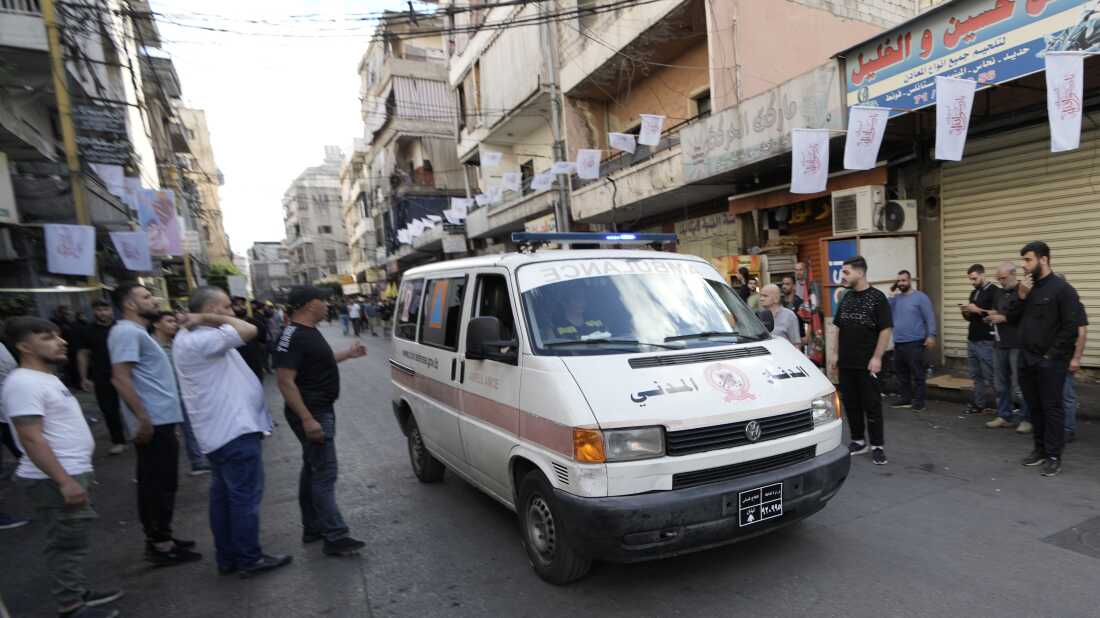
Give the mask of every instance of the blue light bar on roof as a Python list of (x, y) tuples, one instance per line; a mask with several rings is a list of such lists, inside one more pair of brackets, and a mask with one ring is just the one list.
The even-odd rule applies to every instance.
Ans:
[(605, 233), (565, 232), (561, 233), (549, 232), (545, 233), (525, 232), (513, 232), (512, 242), (519, 244), (560, 243), (617, 244), (645, 244), (677, 242), (677, 234), (665, 233), (631, 233), (627, 232)]

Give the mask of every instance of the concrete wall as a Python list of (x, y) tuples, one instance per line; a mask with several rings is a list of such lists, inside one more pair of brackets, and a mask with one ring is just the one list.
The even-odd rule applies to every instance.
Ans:
[(914, 2), (903, 0), (794, 0), (779, 2), (752, 0), (718, 0), (706, 3), (711, 65), (712, 105), (715, 111), (723, 110), (821, 64), (823, 60), (880, 32), (914, 14)]

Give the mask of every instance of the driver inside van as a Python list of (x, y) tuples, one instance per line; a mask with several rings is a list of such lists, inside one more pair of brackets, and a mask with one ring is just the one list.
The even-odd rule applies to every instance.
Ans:
[(586, 315), (588, 304), (584, 289), (576, 286), (567, 290), (559, 308), (558, 315), (554, 322), (554, 326), (552, 336), (561, 339), (581, 340), (590, 335), (604, 331), (605, 327), (602, 321)]

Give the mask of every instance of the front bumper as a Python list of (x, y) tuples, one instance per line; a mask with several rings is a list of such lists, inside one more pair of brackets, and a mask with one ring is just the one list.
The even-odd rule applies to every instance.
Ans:
[[(586, 498), (555, 490), (559, 514), (576, 541), (575, 546), (588, 557), (616, 562), (634, 562), (696, 551), (760, 535), (805, 518), (821, 509), (835, 494), (846, 478), (850, 467), (850, 456), (846, 445), (841, 446), (804, 462), (771, 471), (698, 487), (603, 498)], [(783, 484), (783, 514), (776, 518), (740, 527), (737, 507), (730, 509), (729, 502), (735, 503), (739, 492), (777, 483)]]

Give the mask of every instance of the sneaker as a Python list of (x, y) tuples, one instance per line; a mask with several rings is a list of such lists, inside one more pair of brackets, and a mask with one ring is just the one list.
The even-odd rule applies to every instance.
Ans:
[(191, 477), (194, 477), (211, 474), (212, 470), (208, 467), (203, 468), (198, 468), (191, 470), (187, 475)]
[(912, 403), (909, 401), (899, 399), (891, 403), (890, 407), (895, 409), (910, 408), (912, 407)]
[(1060, 473), (1062, 467), (1060, 458), (1056, 457), (1049, 457), (1043, 464), (1040, 474), (1045, 477), (1053, 477)]
[(116, 609), (107, 609), (92, 607), (85, 605), (76, 609), (65, 612), (60, 612), (58, 615), (62, 618), (117, 618), (122, 614)]
[(1013, 424), (1001, 417), (998, 417), (984, 424), (988, 428), (1006, 428), (1013, 427)]
[(1022, 465), (1029, 467), (1033, 467), (1042, 464), (1046, 461), (1046, 457), (1044, 453), (1038, 449), (1034, 449), (1027, 457), (1022, 460)]
[(309, 544), (314, 543), (323, 539), (323, 535), (319, 533), (304, 531), (302, 537), (302, 544)]
[(347, 556), (355, 554), (366, 546), (365, 542), (349, 537), (345, 537), (332, 541), (325, 541), (323, 549), (324, 554), (332, 556)]
[(849, 446), (850, 455), (858, 455), (867, 453), (869, 450), (869, 446), (864, 442), (856, 441), (852, 441)]
[(288, 565), (292, 562), (292, 557), (287, 555), (269, 555), (263, 554), (261, 558), (251, 565), (239, 568), (240, 578), (247, 578)]
[(1033, 425), (1029, 421), (1025, 420), (1020, 422), (1016, 429), (1016, 433), (1021, 434), (1031, 434), (1033, 431)]
[(175, 547), (181, 549), (191, 549), (196, 546), (196, 542), (192, 540), (184, 540), (172, 538), (172, 542)]
[(159, 550), (150, 545), (146, 547), (145, 556), (147, 561), (157, 566), (171, 566), (193, 562), (201, 560), (202, 555), (185, 548), (175, 546), (171, 549), (167, 550)]
[(125, 593), (121, 590), (99, 591), (87, 590), (83, 596), (83, 600), (86, 606), (91, 607), (96, 607), (114, 602), (121, 598)]
[(911, 411), (914, 413), (918, 413), (926, 411), (926, 406), (923, 404), (915, 404), (911, 407)]
[(888, 463), (888, 461), (883, 448), (881, 447), (876, 447), (872, 449), (872, 463), (876, 465), (884, 465)]
[(31, 521), (28, 519), (11, 516), (4, 513), (0, 513), (0, 530), (15, 529), (26, 525)]
[(126, 449), (126, 444), (115, 444), (109, 449), (108, 453), (113, 456), (121, 455), (121, 454), (125, 453)]
[(963, 414), (968, 415), (977, 415), (982, 413), (982, 408), (975, 406), (972, 404), (968, 404), (966, 408), (964, 409)]

